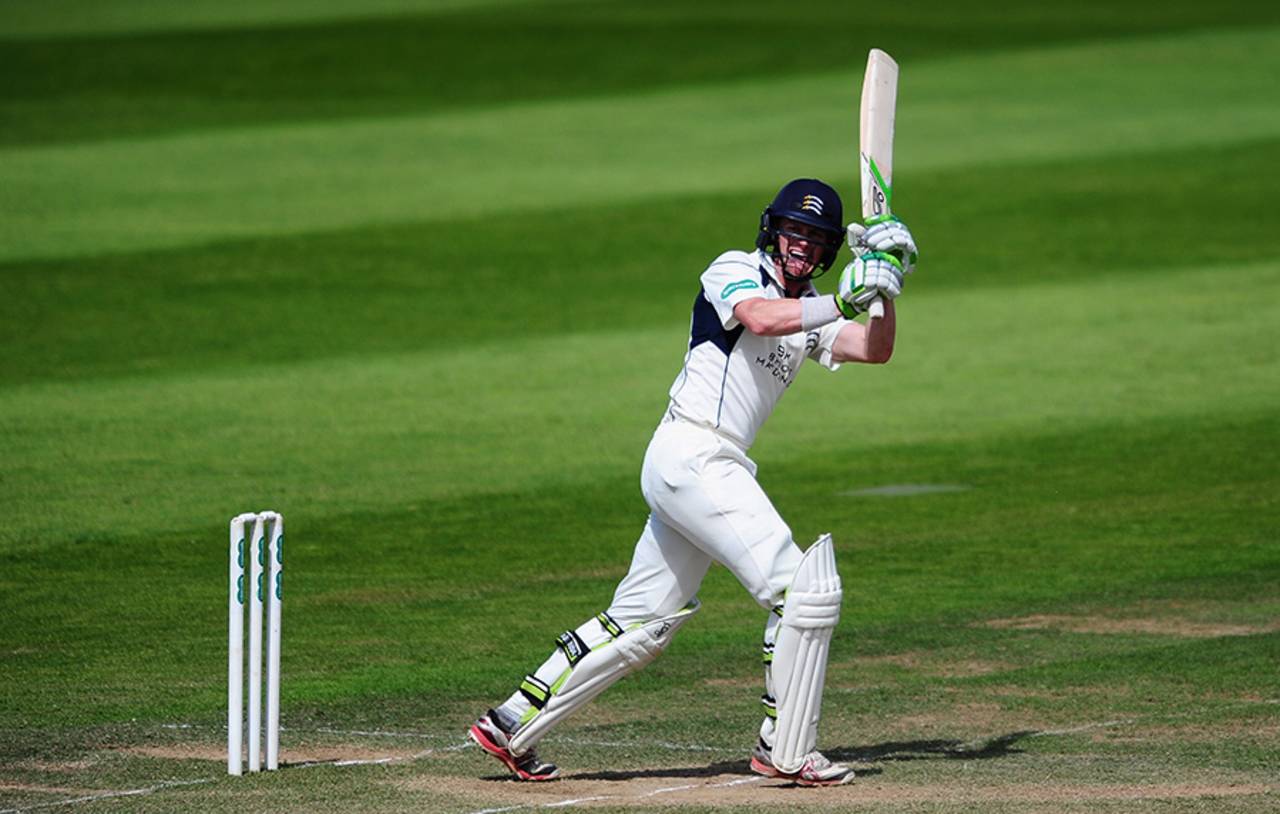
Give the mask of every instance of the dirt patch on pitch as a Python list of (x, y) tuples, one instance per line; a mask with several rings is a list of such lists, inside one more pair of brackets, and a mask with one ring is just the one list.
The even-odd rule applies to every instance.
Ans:
[(1020, 699), (1036, 699), (1060, 703), (1103, 698), (1127, 698), (1133, 696), (1133, 691), (1126, 687), (1092, 687), (1088, 686), (1051, 689), (1010, 685), (993, 685), (986, 691), (993, 697)]
[(1026, 713), (1009, 711), (994, 703), (971, 702), (957, 704), (933, 711), (910, 714), (892, 719), (885, 728), (885, 734), (893, 737), (928, 738), (953, 738), (962, 741), (972, 740), (975, 733), (1033, 732), (1048, 728), (1044, 720), (1030, 716)]
[(97, 765), (98, 758), (84, 758), (73, 760), (61, 761), (35, 760), (23, 761), (16, 765), (24, 769), (39, 772), (65, 774), (76, 773), (90, 769)]
[(568, 809), (598, 806), (697, 805), (761, 802), (759, 798), (734, 793), (740, 786), (757, 787), (768, 781), (763, 778), (750, 775), (715, 773), (704, 766), (570, 774), (558, 781), (547, 783), (518, 783), (505, 778), (491, 777), (480, 780), (451, 777), (419, 777), (396, 784), (413, 792), (442, 792), (451, 796), (476, 800), (475, 812), (508, 805), (519, 805), (532, 810), (543, 808)]
[(474, 813), (514, 805), (530, 809), (572, 810), (605, 807), (624, 808), (741, 807), (802, 803), (805, 810), (846, 810), (853, 806), (885, 804), (903, 805), (934, 803), (977, 806), (999, 803), (1063, 803), (1083, 801), (1162, 801), (1267, 795), (1273, 789), (1261, 783), (1205, 783), (1092, 785), (1039, 783), (964, 786), (953, 783), (903, 785), (872, 778), (856, 780), (848, 786), (814, 790), (751, 775), (727, 773), (704, 776), (688, 776), (700, 770), (692, 768), (612, 773), (615, 779), (593, 779), (593, 775), (569, 776), (557, 782), (542, 784), (520, 784), (506, 780), (477, 780), (434, 777), (401, 782), (400, 786), (415, 792), (437, 792), (476, 800)]
[(1100, 634), (1137, 634), (1171, 636), (1189, 638), (1214, 638), (1263, 634), (1280, 630), (1280, 622), (1267, 625), (1255, 625), (1208, 623), (1174, 618), (1146, 617), (1113, 617), (1098, 615), (1075, 616), (1046, 614), (984, 621), (980, 626), (1003, 630), (1060, 630), (1075, 633)]
[(1155, 725), (1134, 724), (1121, 730), (1096, 733), (1093, 737), (1094, 742), (1148, 744), (1154, 742), (1173, 742), (1219, 744), (1230, 741), (1236, 743), (1271, 744), (1280, 742), (1280, 723), (1252, 721)]
[(1086, 800), (1100, 801), (1175, 800), (1262, 795), (1268, 793), (1268, 786), (1261, 784), (1147, 784), (1139, 785), (1015, 784), (975, 787), (966, 787), (949, 784), (906, 786), (870, 781), (839, 789), (842, 793), (848, 789), (843, 805), (863, 803), (935, 803), (979, 805), (997, 803), (1063, 803)]
[(977, 805), (999, 803), (1063, 803), (1086, 800), (1101, 801), (1172, 800), (1259, 795), (1268, 793), (1268, 786), (1261, 784), (1232, 785), (1224, 784), (1154, 784), (1134, 785), (1016, 784), (976, 787), (963, 787), (952, 784), (908, 786), (867, 782), (850, 786), (843, 804), (874, 803), (936, 803)]
[(27, 783), (0, 781), (0, 792), (20, 792), (42, 794), (53, 794), (82, 796), (102, 793), (100, 790), (60, 786), (51, 786)]
[(883, 666), (891, 666), (940, 678), (959, 678), (988, 675), (1013, 669), (1014, 665), (1003, 662), (966, 658), (953, 659), (941, 654), (924, 651), (909, 651), (903, 653), (860, 657), (830, 665), (830, 674), (851, 675), (855, 676)]
[[(376, 748), (361, 745), (345, 744), (322, 745), (319, 744), (282, 748), (280, 754), (281, 765), (354, 761), (359, 762), (396, 761), (425, 756), (428, 750), (388, 746)], [(209, 760), (225, 762), (227, 758), (226, 746), (203, 743), (176, 744), (135, 746), (117, 750), (127, 754), (171, 760)]]

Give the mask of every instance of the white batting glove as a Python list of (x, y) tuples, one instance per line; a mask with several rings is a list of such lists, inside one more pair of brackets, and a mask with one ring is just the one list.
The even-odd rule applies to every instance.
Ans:
[(867, 311), (875, 299), (893, 300), (900, 294), (903, 283), (903, 267), (897, 257), (884, 252), (867, 252), (846, 265), (840, 277), (836, 302), (842, 314), (849, 320)]
[(914, 270), (918, 257), (918, 248), (908, 227), (896, 216), (889, 215), (869, 220), (866, 226), (855, 222), (848, 225), (846, 229), (847, 243), (857, 256), (871, 252), (882, 252), (896, 255), (902, 262), (904, 274), (910, 274)]

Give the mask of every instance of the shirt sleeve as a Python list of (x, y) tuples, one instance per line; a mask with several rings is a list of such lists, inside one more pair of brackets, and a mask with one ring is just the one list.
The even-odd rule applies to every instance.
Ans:
[(841, 363), (834, 360), (833, 351), (836, 340), (843, 327), (849, 323), (843, 318), (827, 324), (809, 333), (806, 338), (806, 350), (808, 357), (817, 362), (824, 367), (833, 371), (839, 369)]
[(734, 306), (739, 302), (763, 295), (761, 271), (752, 260), (752, 256), (744, 252), (732, 251), (719, 256), (704, 272), (701, 277), (703, 295), (714, 309), (721, 323), (726, 330), (736, 327), (738, 322), (733, 312)]

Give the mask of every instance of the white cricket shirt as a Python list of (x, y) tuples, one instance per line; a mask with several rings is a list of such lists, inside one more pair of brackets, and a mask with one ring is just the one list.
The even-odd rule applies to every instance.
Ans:
[[(807, 357), (834, 371), (840, 365), (832, 359), (832, 349), (845, 320), (841, 318), (816, 330), (775, 337), (753, 335), (732, 315), (736, 303), (759, 296), (772, 301), (786, 296), (771, 258), (759, 250), (749, 253), (731, 250), (717, 257), (701, 275), (701, 289), (694, 301), (689, 346), (683, 368), (670, 389), (670, 400), (665, 420), (676, 418), (712, 428), (747, 449)], [(818, 296), (811, 283), (803, 296)]]

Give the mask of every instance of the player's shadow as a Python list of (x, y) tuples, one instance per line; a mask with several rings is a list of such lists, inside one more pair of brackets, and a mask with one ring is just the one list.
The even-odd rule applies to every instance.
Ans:
[[(1036, 734), (1036, 730), (1024, 730), (988, 738), (968, 741), (939, 739), (910, 741), (895, 741), (863, 746), (836, 747), (822, 750), (824, 754), (834, 761), (852, 762), (857, 776), (863, 777), (880, 774), (883, 770), (870, 764), (885, 762), (924, 760), (981, 760), (1001, 758), (1022, 753), (1014, 746), (1026, 737)], [(703, 766), (643, 769), (620, 771), (615, 770), (567, 774), (566, 779), (622, 781), (646, 778), (701, 778), (728, 775), (752, 775), (746, 759), (718, 762)]]
[(890, 742), (858, 747), (838, 747), (823, 751), (831, 760), (871, 763), (879, 762), (948, 759), (969, 760), (998, 759), (1023, 752), (1014, 746), (1021, 740), (1037, 734), (1037, 730), (1021, 730), (997, 736), (967, 741), (944, 739)]
[(701, 778), (725, 775), (750, 775), (747, 759), (719, 762), (703, 766), (667, 768), (642, 769), (622, 771), (605, 771), (573, 773), (566, 779), (620, 781), (647, 778)]

